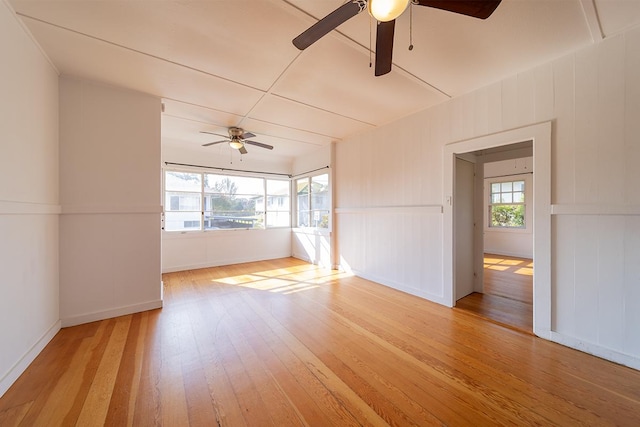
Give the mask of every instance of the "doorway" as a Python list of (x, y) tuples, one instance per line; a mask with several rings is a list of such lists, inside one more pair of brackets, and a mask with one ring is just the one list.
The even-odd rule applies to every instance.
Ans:
[(456, 307), (497, 323), (528, 333), (533, 333), (533, 215), (534, 203), (532, 187), (533, 179), (533, 145), (531, 141), (480, 150), (456, 156), (454, 207), (456, 246)]
[[(473, 246), (473, 292), (484, 294), (484, 241), (483, 212), (484, 207), (478, 202), (483, 200), (484, 171), (481, 180), (478, 179), (478, 156), (505, 156), (505, 152), (529, 149), (532, 153), (536, 174), (532, 175), (533, 199), (534, 204), (531, 208), (533, 232), (533, 255), (531, 259), (535, 261), (536, 275), (531, 277), (533, 285), (532, 310), (533, 333), (542, 337), (549, 338), (551, 334), (551, 294), (550, 243), (551, 239), (550, 168), (551, 122), (547, 122), (500, 133), (458, 142), (445, 146), (444, 181), (445, 198), (444, 213), (444, 272), (445, 298), (453, 307), (465, 291), (458, 292), (458, 286), (463, 289), (468, 286), (468, 273), (461, 265), (463, 258), (458, 263), (458, 252), (462, 245)], [(473, 207), (474, 217), (472, 237), (457, 222), (461, 214), (456, 212), (456, 207), (465, 204), (456, 199), (461, 190), (456, 191), (456, 181), (461, 179), (457, 171), (460, 160), (467, 160), (475, 164), (474, 197)]]

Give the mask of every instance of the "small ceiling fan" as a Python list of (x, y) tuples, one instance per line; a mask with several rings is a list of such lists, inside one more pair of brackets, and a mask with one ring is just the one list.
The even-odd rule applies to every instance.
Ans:
[[(228, 130), (229, 138), (227, 139), (208, 143), (201, 145), (205, 147), (227, 142), (231, 148), (237, 149), (242, 154), (246, 154), (247, 152), (245, 144), (253, 145), (259, 147), (272, 150), (273, 146), (248, 139), (256, 137), (256, 135), (249, 132), (245, 132), (242, 128), (234, 127), (230, 127)], [(200, 131), (203, 133), (225, 137), (223, 135), (206, 131)]]
[(410, 1), (414, 5), (430, 7), (465, 15), (481, 19), (487, 19), (500, 4), (501, 0), (354, 0), (350, 0), (317, 22), (305, 31), (293, 39), (293, 43), (298, 49), (303, 50), (343, 23), (366, 9), (377, 20), (376, 43), (375, 76), (380, 76), (391, 72), (395, 20), (408, 8)]

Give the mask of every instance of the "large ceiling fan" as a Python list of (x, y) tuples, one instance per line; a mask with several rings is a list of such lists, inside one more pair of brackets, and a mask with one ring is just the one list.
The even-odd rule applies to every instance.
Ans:
[(393, 42), (395, 25), (395, 19), (402, 14), (410, 2), (415, 5), (436, 8), (481, 19), (487, 19), (500, 4), (501, 0), (354, 0), (350, 0), (320, 20), (298, 36), (293, 39), (293, 43), (298, 49), (303, 50), (343, 23), (366, 9), (377, 20), (376, 43), (375, 76), (380, 76), (390, 72), (392, 65)]
[[(234, 127), (230, 127), (228, 130), (229, 138), (227, 139), (203, 144), (204, 147), (227, 142), (231, 148), (237, 149), (242, 154), (246, 154), (247, 152), (245, 144), (253, 145), (259, 147), (272, 150), (273, 146), (248, 139), (256, 137), (256, 135), (249, 132), (245, 132), (242, 128)], [(203, 133), (225, 137), (224, 135), (206, 131), (200, 131)]]

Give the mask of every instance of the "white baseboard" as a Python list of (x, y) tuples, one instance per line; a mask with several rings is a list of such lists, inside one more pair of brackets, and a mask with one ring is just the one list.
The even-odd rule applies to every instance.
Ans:
[(445, 301), (444, 296), (423, 291), (419, 289), (407, 286), (401, 283), (386, 280), (377, 276), (363, 273), (362, 271), (352, 270), (353, 274), (364, 279), (386, 286), (411, 295), (417, 296), (435, 303), (449, 307), (451, 306)]
[(584, 341), (576, 338), (552, 331), (550, 333), (549, 340), (568, 347), (620, 364), (640, 371), (640, 358), (636, 356), (630, 355), (606, 348), (599, 345)]
[(9, 371), (0, 378), (0, 398), (36, 358), (44, 348), (48, 344), (61, 328), (61, 323), (59, 320), (54, 323), (20, 359), (13, 365)]
[(61, 319), (61, 327), (68, 327), (100, 320), (127, 315), (144, 311), (153, 310), (153, 309), (162, 308), (163, 304), (162, 298), (161, 300), (156, 300), (112, 309), (80, 315), (67, 317)]

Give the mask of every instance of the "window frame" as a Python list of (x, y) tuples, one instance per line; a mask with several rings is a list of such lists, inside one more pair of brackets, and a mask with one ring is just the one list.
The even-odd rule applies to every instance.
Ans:
[[(533, 182), (531, 173), (519, 174), (484, 178), (484, 214), (484, 228), (485, 232), (527, 233), (531, 233), (533, 225), (533, 216), (531, 200), (533, 196)], [(511, 227), (491, 226), (491, 209), (492, 205), (520, 205), (524, 205), (524, 226), (520, 227)], [(496, 183), (511, 182), (516, 182), (519, 181), (524, 181), (524, 203), (491, 203), (491, 185)]]
[[(292, 181), (292, 189), (295, 196), (295, 228), (306, 230), (325, 230), (329, 232), (332, 230), (332, 198), (331, 175), (328, 171), (326, 172), (306, 175), (295, 177)], [(325, 175), (327, 176), (326, 192), (328, 196), (328, 205), (327, 209), (314, 209), (313, 196), (313, 179)], [(308, 190), (306, 194), (307, 202), (307, 208), (302, 212), (307, 212), (307, 223), (310, 225), (300, 225), (300, 206), (298, 194), (298, 182), (306, 180)], [(327, 227), (313, 226), (314, 218), (314, 212), (321, 212), (326, 211), (327, 221)]]
[[(251, 174), (230, 174), (223, 171), (195, 171), (190, 169), (174, 168), (163, 168), (162, 175), (163, 184), (162, 188), (163, 200), (162, 223), (161, 227), (164, 232), (175, 233), (221, 232), (239, 230), (262, 230), (273, 229), (292, 228), (292, 210), (291, 195), (292, 191), (291, 184), (291, 179), (287, 177), (278, 178)], [(206, 189), (205, 182), (205, 175), (216, 175), (231, 178), (245, 178), (258, 179), (262, 180), (262, 194), (257, 196), (262, 198), (263, 202), (262, 206), (263, 210), (255, 212), (261, 212), (263, 217), (262, 227), (258, 227), (214, 228), (205, 228), (205, 213), (213, 212), (212, 207), (208, 210), (205, 209), (205, 199), (213, 194), (218, 194)], [(193, 213), (197, 212), (200, 223), (199, 228), (188, 228), (168, 230), (166, 227), (167, 222), (166, 217), (166, 213), (177, 212), (182, 212), (169, 209), (167, 209), (167, 194), (179, 192), (193, 194), (197, 191), (183, 191), (167, 190), (167, 175), (172, 172), (179, 173), (195, 174), (200, 176), (200, 188), (199, 193), (200, 207), (200, 211), (183, 211)], [(276, 211), (281, 214), (288, 211), (288, 225), (267, 226), (267, 214), (274, 211), (267, 206), (267, 181), (282, 181), (287, 183), (288, 195), (289, 201), (288, 206), (284, 206)], [(247, 196), (243, 192), (242, 196)]]

